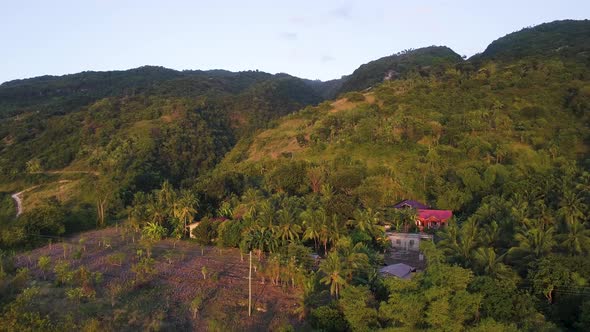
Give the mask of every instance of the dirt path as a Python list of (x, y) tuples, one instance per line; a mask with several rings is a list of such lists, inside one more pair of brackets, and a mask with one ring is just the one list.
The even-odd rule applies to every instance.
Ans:
[(16, 204), (17, 211), (16, 216), (17, 217), (21, 214), (22, 214), (23, 209), (22, 206), (22, 197), (23, 191), (16, 193), (11, 195), (14, 200)]
[(45, 184), (36, 185), (28, 188), (19, 192), (12, 194), (11, 196), (14, 200), (16, 204), (17, 211), (16, 213), (16, 217), (17, 217), (22, 214), (23, 210), (23, 194), (27, 192), (35, 189), (43, 185), (48, 185), (56, 183), (68, 183), (73, 181), (71, 180), (61, 180), (59, 181), (53, 182)]
[(72, 170), (57, 170), (53, 171), (47, 171), (33, 172), (30, 174), (92, 174), (96, 176), (100, 175), (100, 173), (96, 171), (73, 170)]

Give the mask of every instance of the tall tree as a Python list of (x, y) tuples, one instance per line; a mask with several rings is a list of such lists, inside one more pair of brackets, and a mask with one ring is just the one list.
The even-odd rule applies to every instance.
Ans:
[(336, 251), (331, 251), (327, 256), (320, 265), (320, 271), (325, 275), (319, 280), (323, 283), (330, 286), (330, 291), (331, 295), (338, 299), (340, 291), (347, 283), (345, 277), (345, 272), (343, 268), (341, 259)]
[(560, 242), (560, 246), (572, 255), (579, 255), (590, 252), (590, 231), (583, 224), (578, 221), (574, 221), (572, 224), (568, 224), (566, 233), (557, 235), (556, 238)]
[(176, 200), (173, 205), (173, 216), (181, 222), (177, 227), (182, 227), (179, 234), (183, 234), (186, 232), (188, 223), (193, 220), (197, 212), (198, 200), (194, 194), (189, 190), (183, 189), (185, 190), (181, 190), (180, 194)]

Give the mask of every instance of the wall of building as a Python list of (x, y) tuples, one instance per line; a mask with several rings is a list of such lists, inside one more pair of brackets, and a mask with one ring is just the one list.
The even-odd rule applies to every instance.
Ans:
[(410, 251), (419, 251), (420, 245), (420, 234), (410, 233), (388, 233), (388, 237), (391, 242), (393, 248)]

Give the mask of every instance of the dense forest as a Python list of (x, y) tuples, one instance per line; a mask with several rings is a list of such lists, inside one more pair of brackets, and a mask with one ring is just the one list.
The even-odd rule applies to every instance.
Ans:
[[(171, 263), (174, 250), (193, 243), (203, 250), (214, 247), (241, 255), (253, 252), (257, 266), (256, 279), (297, 295), (296, 307), (286, 317), (243, 329), (347, 331), (391, 330), (498, 331), (587, 331), (590, 327), (590, 157), (590, 21), (558, 21), (520, 30), (492, 42), (484, 52), (466, 60), (448, 48), (435, 46), (406, 51), (365, 64), (350, 75), (328, 82), (303, 80), (284, 74), (271, 75), (259, 72), (193, 71), (179, 72), (162, 68), (145, 67), (123, 72), (88, 73), (14, 81), (0, 85), (0, 256), (1, 330), (83, 328), (108, 329), (189, 329), (191, 317), (204, 320), (211, 331), (237, 327), (206, 311), (208, 295), (202, 292), (187, 300), (185, 318), (179, 319), (168, 306), (128, 312), (148, 286), (160, 285), (144, 276), (155, 275), (159, 264)], [(415, 231), (416, 211), (390, 208), (402, 199), (414, 199), (454, 213), (449, 225), (432, 233), (435, 241), (421, 244), (428, 265), (409, 280), (383, 277), (378, 271), (387, 259), (390, 244), (384, 228)], [(91, 229), (115, 228), (121, 232), (120, 246), (127, 245), (126, 262), (113, 251), (108, 262), (134, 278), (122, 281), (109, 275), (107, 287), (99, 270), (93, 271), (81, 263), (91, 250), (80, 237), (73, 244), (68, 235)], [(73, 316), (47, 309), (47, 288), (58, 294), (56, 300), (85, 308)], [(53, 241), (63, 241), (63, 250), (24, 259), (27, 249), (58, 247)], [(24, 212), (18, 216), (11, 194), (24, 190)], [(206, 280), (211, 273), (204, 264), (193, 272)], [(116, 244), (101, 238), (97, 245), (104, 251)], [(189, 239), (186, 225), (200, 220)], [(172, 242), (166, 252), (157, 249)]]

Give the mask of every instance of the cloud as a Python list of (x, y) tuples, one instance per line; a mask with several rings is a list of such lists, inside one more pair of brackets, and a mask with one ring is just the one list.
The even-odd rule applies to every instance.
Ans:
[(293, 41), (298, 39), (298, 37), (297, 33), (289, 32), (282, 32), (279, 36), (281, 39), (286, 40)]
[(351, 18), (351, 14), (352, 8), (349, 6), (342, 6), (332, 10), (329, 12), (331, 16), (338, 18), (345, 19), (349, 19)]
[(325, 63), (330, 62), (336, 60), (335, 58), (329, 55), (323, 55), (320, 60), (321, 60), (322, 63)]

